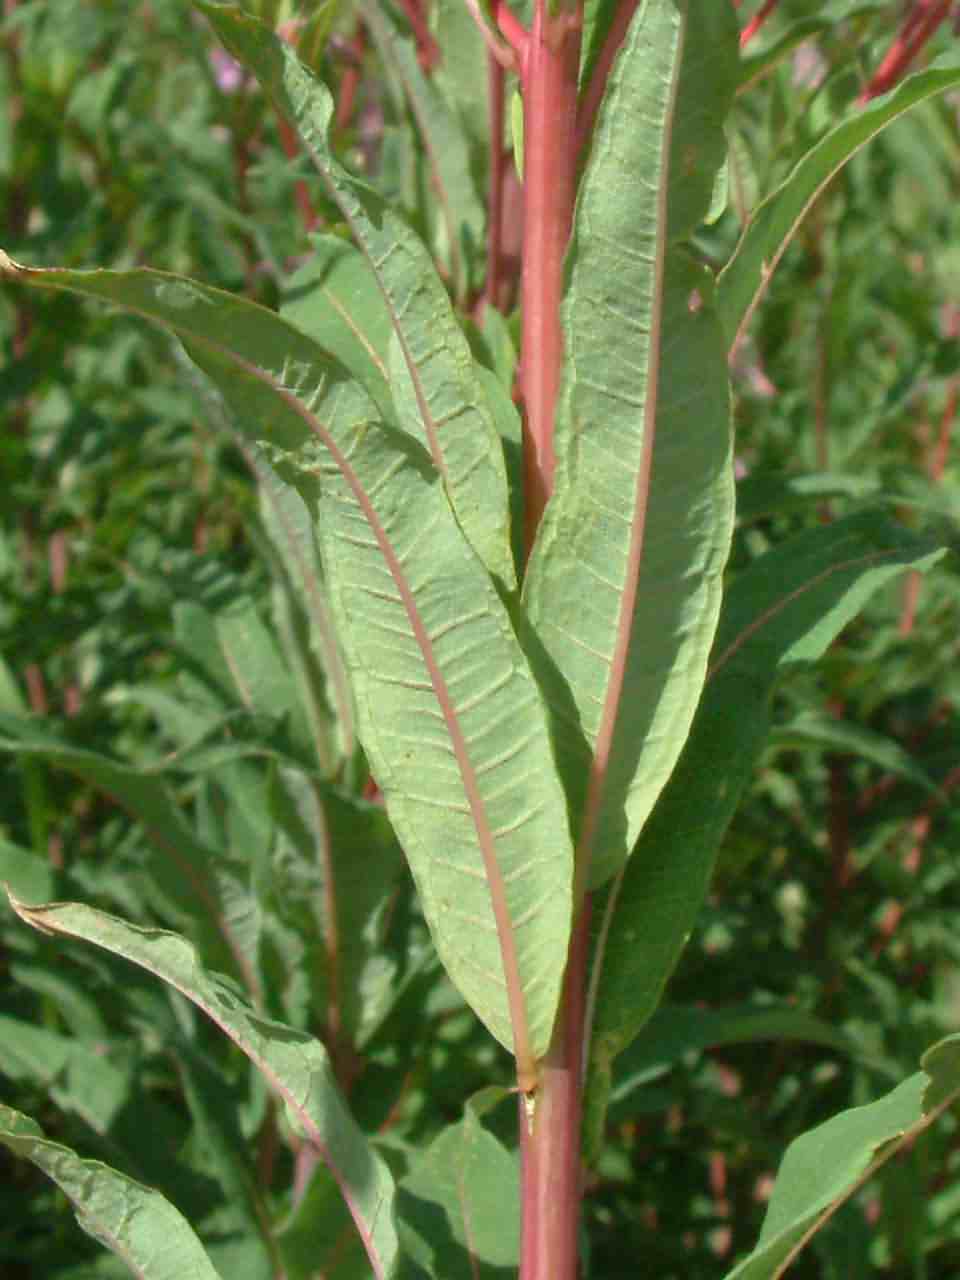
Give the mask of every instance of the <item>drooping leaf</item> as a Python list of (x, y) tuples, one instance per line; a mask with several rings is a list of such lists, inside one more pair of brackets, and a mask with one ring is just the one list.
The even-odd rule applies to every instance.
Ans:
[(284, 1102), (290, 1122), (316, 1148), (331, 1169), (346, 1200), (376, 1277), (390, 1277), (397, 1263), (397, 1242), (393, 1216), (394, 1181), (380, 1158), (370, 1148), (343, 1101), (332, 1076), (324, 1047), (313, 1037), (255, 1014), (232, 985), (200, 964), (193, 946), (177, 935), (163, 930), (136, 928), (120, 919), (79, 904), (24, 905), (11, 897), (11, 905), (24, 922), (46, 933), (83, 939), (137, 964), (175, 988), (200, 1008), (242, 1050)]
[(80, 1227), (122, 1259), (133, 1275), (141, 1280), (221, 1280), (188, 1222), (164, 1196), (97, 1161), (82, 1158), (65, 1146), (47, 1139), (33, 1119), (0, 1104), (0, 1142), (17, 1156), (29, 1160), (49, 1176), (71, 1200)]
[(922, 1060), (923, 1069), (876, 1102), (844, 1112), (798, 1138), (788, 1148), (777, 1177), (757, 1245), (749, 1256), (727, 1273), (725, 1280), (774, 1280), (782, 1274), (816, 1230), (823, 1225), (833, 1206), (857, 1187), (870, 1170), (872, 1162), (881, 1163), (902, 1148), (904, 1141), (915, 1138), (938, 1114), (960, 1096), (960, 1072), (958, 1068), (958, 1037), (953, 1036), (930, 1049)]
[(722, 122), (734, 89), (736, 26), (729, 6), (698, 0), (682, 10), (670, 2), (640, 5), (610, 80), (578, 201), (564, 314), (567, 356), (557, 420), (555, 489), (541, 524), (524, 585), (527, 612), (546, 655), (543, 676), (555, 719), (557, 751), (590, 859), (590, 884), (599, 885), (622, 866), (683, 745), (702, 685), (719, 609), (721, 578), (732, 532), (733, 488), (726, 366), (709, 277), (682, 245), (708, 210), (715, 174), (724, 154)]
[(10, 268), (22, 282), (109, 299), (171, 328), (223, 394), (245, 436), (284, 481), (297, 485), (322, 542), (328, 587), (341, 641), (349, 658), (363, 744), (416, 880), (426, 915), (448, 973), (496, 1037), (516, 1051), (525, 1074), (547, 1047), (558, 1002), (570, 923), (572, 854), (566, 807), (547, 732), (546, 710), (498, 590), (465, 537), (427, 453), (405, 433), (379, 425), (371, 399), (301, 333), (262, 307), (185, 279), (152, 272), (78, 272)]
[(780, 260), (805, 214), (830, 180), (857, 151), (913, 105), (960, 84), (960, 65), (944, 56), (927, 69), (907, 77), (897, 87), (861, 108), (854, 108), (851, 115), (835, 127), (800, 160), (783, 183), (764, 200), (754, 212), (736, 250), (718, 278), (717, 300), (718, 310), (728, 348), (735, 347)]
[(913, 535), (877, 512), (865, 512), (804, 533), (761, 557), (728, 588), (704, 694), (686, 748), (626, 867), (593, 910), (598, 945), (594, 963), (595, 1000), (592, 1053), (598, 1077), (608, 1076), (611, 1061), (635, 1036), (656, 1007), (703, 904), (720, 841), (750, 777), (769, 728), (769, 701), (777, 676), (792, 664), (814, 662), (873, 592), (909, 568), (928, 569), (946, 554), (940, 540)]
[(418, 438), (425, 444), (450, 494), (450, 499), (470, 541), (492, 574), (510, 588), (516, 581), (509, 544), (506, 475), (494, 423), (466, 341), (429, 254), (401, 217), (370, 188), (352, 178), (333, 157), (327, 136), (334, 105), (330, 95), (270, 29), (236, 7), (197, 1), (230, 53), (251, 70), (299, 132), (307, 152), (378, 279), (417, 394), (420, 416)]

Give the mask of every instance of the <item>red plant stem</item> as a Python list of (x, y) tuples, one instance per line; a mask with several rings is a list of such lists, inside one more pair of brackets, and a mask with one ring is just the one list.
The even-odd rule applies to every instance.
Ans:
[(778, 0), (765, 0), (761, 7), (743, 29), (739, 39), (740, 49), (743, 50), (761, 28), (776, 7)]
[(495, 22), (508, 43), (522, 63), (525, 58), (530, 36), (528, 32), (504, 0), (493, 0), (491, 11)]
[(342, 76), (337, 97), (335, 113), (335, 128), (339, 131), (345, 129), (352, 121), (366, 47), (366, 29), (362, 22), (358, 22), (354, 33), (345, 49), (347, 64)]
[(502, 244), (504, 209), (503, 193), (504, 155), (503, 139), (504, 127), (504, 70), (495, 57), (488, 51), (487, 58), (488, 109), (490, 129), (490, 159), (487, 244), (487, 273), (484, 298), (495, 307), (498, 301), (502, 266)]
[(902, 593), (902, 603), (898, 629), (899, 636), (904, 637), (908, 636), (912, 633), (916, 617), (922, 583), (922, 576), (918, 570), (911, 570), (904, 578)]
[(571, 226), (575, 196), (577, 87), (582, 26), (581, 0), (570, 1), (551, 14), (547, 0), (538, 0), (521, 68), (524, 111), (524, 181), (523, 310), (520, 385), (525, 414), (524, 447), (524, 487), (526, 510), (526, 543), (529, 548), (552, 488), (555, 456), (553, 441), (555, 410), (563, 353), (560, 307), (563, 291), (563, 263)]
[[(302, 179), (298, 179), (295, 185), (295, 198), (305, 231), (310, 231), (316, 226), (319, 220), (312, 204), (306, 182)], [(293, 161), (299, 154), (299, 142), (296, 132), (283, 116), (278, 113), (277, 118), (278, 131), (285, 154)]]
[(440, 53), (435, 39), (429, 29), (424, 12), (423, 0), (400, 0), (400, 5), (405, 14), (416, 41), (418, 62), (425, 72), (432, 70), (440, 60)]
[(954, 378), (951, 383), (948, 391), (946, 404), (942, 415), (938, 437), (928, 469), (931, 481), (936, 485), (943, 480), (949, 453), (952, 433), (960, 400), (960, 379)]
[(906, 72), (911, 63), (936, 30), (949, 15), (952, 0), (917, 0), (884, 58), (858, 99), (858, 103), (862, 105), (894, 87)]
[(587, 899), (572, 932), (561, 1002), (551, 1046), (541, 1065), (542, 1072), (531, 1125), (524, 1096), (520, 1098), (519, 1112), (522, 1164), (522, 1226), (520, 1280), (575, 1280), (578, 1270), (578, 1223), (582, 1191), (581, 1148), (581, 1084), (586, 972), (589, 950), (590, 903)]

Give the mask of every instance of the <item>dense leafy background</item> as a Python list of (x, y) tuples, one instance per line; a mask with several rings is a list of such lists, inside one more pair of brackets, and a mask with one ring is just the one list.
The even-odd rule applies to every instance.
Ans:
[[(473, 1089), (509, 1081), (509, 1063), (456, 998), (433, 957), (408, 883), (349, 734), (333, 720), (335, 659), (302, 642), (309, 626), (245, 459), (220, 411), (168, 338), (64, 296), (9, 289), (0, 293), (3, 524), (0, 528), (0, 739), (23, 746), (22, 715), (38, 715), (29, 749), (0, 773), (0, 871), (28, 901), (81, 898), (135, 920), (187, 930), (221, 969), (223, 936), (174, 883), (162, 834), (175, 812), (210, 859), (210, 875), (234, 939), (256, 938), (266, 1011), (325, 1036), (356, 1115), (402, 1176), (408, 1251), (427, 1265), (441, 1210), (450, 1132)], [(921, 581), (907, 578), (877, 596), (816, 669), (794, 669), (776, 691), (774, 737), (724, 844), (711, 897), (660, 1013), (617, 1065), (606, 1145), (592, 1178), (584, 1227), (591, 1275), (719, 1276), (755, 1241), (767, 1185), (789, 1139), (841, 1109), (873, 1099), (915, 1069), (921, 1051), (960, 1019), (959, 873), (958, 578), (950, 565)], [(847, 513), (872, 496), (913, 527), (956, 516), (955, 415), (960, 384), (960, 103), (950, 94), (919, 106), (855, 158), (817, 202), (735, 358), (741, 514), (731, 574), (794, 532)], [(274, 306), (310, 253), (300, 168), (261, 95), (218, 55), (203, 23), (178, 0), (36, 3), (7, 7), (0, 71), (0, 243), (17, 260), (39, 265), (156, 267), (182, 271)], [(3, 912), (0, 1061), (5, 1101), (36, 1117), (48, 1134), (165, 1191), (197, 1228), (224, 1274), (269, 1275), (270, 1253), (251, 1245), (258, 1219), (287, 1220), (292, 1179), (310, 1177), (247, 1063), (177, 999), (109, 957), (35, 936)], [(728, 213), (700, 234), (702, 254), (719, 269), (735, 248), (743, 216), (852, 103), (889, 43), (899, 5), (786, 1), (747, 52), (754, 58), (732, 121)], [(791, 1275), (952, 1277), (960, 1265), (957, 1126), (949, 1118), (846, 1207)], [(451, 292), (467, 304), (483, 275), (478, 243), (467, 235), (455, 253), (394, 79), (406, 53), (385, 78), (368, 57), (355, 110), (339, 134), (349, 159), (366, 167), (449, 265)], [(121, 1272), (75, 1225), (63, 1197), (30, 1166), (2, 1156), (2, 1274), (60, 1280)], [(342, 967), (359, 988), (332, 1001), (324, 954), (323, 877), (310, 858), (320, 840), (347, 861), (376, 853), (379, 868)], [(286, 1229), (282, 1258), (290, 1276), (310, 1274), (312, 1239), (347, 1240), (340, 1212), (320, 1174)], [(300, 48), (344, 95), (356, 55), (353, 11), (323, 9)], [(439, 72), (434, 86), (459, 140), (476, 138), (481, 83)], [(514, 1124), (509, 1105), (485, 1115), (488, 1161), (509, 1188)], [(481, 195), (482, 153), (470, 144), (471, 170), (446, 174), (468, 228)], [(486, 333), (491, 365), (509, 378), (509, 326)], [(299, 661), (297, 690), (315, 689), (312, 721), (288, 681)], [(442, 4), (439, 31), (460, 30), (455, 5)], [(491, 1240), (484, 1275), (508, 1273)], [(335, 1275), (352, 1274), (345, 1245)], [(930, 52), (951, 50), (948, 27)], [(310, 186), (314, 214), (330, 213)]]

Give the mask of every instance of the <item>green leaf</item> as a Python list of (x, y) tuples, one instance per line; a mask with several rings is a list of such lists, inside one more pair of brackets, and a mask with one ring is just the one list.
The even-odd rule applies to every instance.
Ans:
[(418, 438), (425, 444), (447, 487), (454, 508), (469, 540), (492, 574), (511, 589), (516, 583), (509, 541), (507, 486), (503, 459), (493, 419), (466, 341), (429, 254), (401, 217), (371, 189), (352, 178), (333, 158), (327, 136), (334, 105), (329, 93), (266, 26), (234, 7), (197, 0), (228, 52), (251, 69), (281, 110), (297, 128), (309, 156), (344, 217), (379, 282), (410, 376), (416, 386), (420, 420)]
[(833, 1206), (853, 1192), (872, 1170), (871, 1163), (883, 1148), (875, 1165), (883, 1164), (960, 1096), (959, 1037), (953, 1036), (933, 1047), (922, 1059), (923, 1068), (878, 1101), (839, 1114), (791, 1143), (781, 1164), (757, 1245), (751, 1254), (727, 1274), (726, 1280), (771, 1280), (782, 1275), (812, 1234), (825, 1223)]
[(83, 1159), (67, 1147), (45, 1138), (37, 1123), (21, 1113), (0, 1104), (0, 1141), (15, 1155), (30, 1161), (51, 1178), (71, 1200), (80, 1227), (123, 1260), (132, 1274), (142, 1280), (219, 1280), (219, 1276), (190, 1226), (170, 1202), (157, 1192), (94, 1160)]
[(860, 725), (836, 719), (826, 715), (809, 711), (801, 714), (788, 723), (773, 730), (769, 739), (770, 745), (776, 749), (794, 750), (808, 748), (850, 756), (871, 762), (886, 772), (917, 784), (933, 795), (940, 795), (936, 784), (895, 739)]
[(238, 601), (230, 607), (217, 613), (214, 621), (218, 642), (241, 704), (251, 713), (295, 718), (298, 714), (294, 688), (272, 634), (265, 624), (255, 603), (248, 597)]
[(416, 124), (421, 146), (429, 165), (431, 204), (436, 212), (441, 256), (448, 261), (458, 304), (462, 307), (468, 298), (471, 281), (471, 260), (479, 256), (484, 240), (484, 213), (470, 169), (470, 151), (466, 134), (457, 116), (419, 66), (414, 40), (400, 36), (378, 1), (362, 0), (360, 9), (385, 66), (392, 68), (398, 76), (408, 108)]
[(305, 773), (288, 768), (280, 770), (271, 789), (269, 812), (277, 832), (265, 894), (274, 917), (293, 928), (305, 951), (300, 960), (301, 974), (312, 986), (311, 1010), (323, 1010), (344, 1044), (362, 1047), (387, 1015), (397, 995), (398, 959), (387, 947), (387, 927), (403, 868), (402, 854), (383, 808), (321, 785)]
[[(488, 69), (485, 44), (477, 22), (462, 0), (438, 0), (430, 13), (442, 59), (431, 73), (431, 79), (464, 125), (471, 144), (485, 154), (489, 139), (489, 90), (487, 76)], [(489, 15), (482, 15), (488, 22)]]
[(612, 74), (578, 201), (564, 318), (568, 350), (557, 420), (555, 489), (541, 525), (523, 588), (528, 614), (547, 656), (543, 676), (554, 715), (557, 753), (590, 860), (589, 883), (598, 885), (621, 868), (681, 749), (699, 697), (719, 610), (722, 574), (733, 528), (733, 488), (727, 373), (721, 333), (713, 310), (711, 278), (680, 245), (708, 210), (715, 174), (724, 154), (722, 122), (732, 95), (736, 63), (735, 24), (730, 6), (699, 0), (684, 14), (672, 3), (640, 6)]
[[(277, 1232), (277, 1242), (282, 1260), (284, 1280), (316, 1280), (319, 1275), (325, 1280), (368, 1280), (370, 1273), (369, 1263), (352, 1225), (335, 1181), (325, 1165), (317, 1163), (307, 1186), (288, 1217)], [(402, 1273), (404, 1280), (414, 1280), (406, 1266)]]
[(654, 1011), (702, 906), (721, 839), (749, 779), (769, 729), (769, 700), (778, 674), (791, 664), (814, 662), (875, 591), (908, 568), (927, 569), (946, 554), (939, 540), (915, 536), (877, 512), (864, 512), (798, 536), (761, 557), (728, 588), (705, 691), (687, 745), (624, 872), (593, 910), (598, 947), (594, 964), (595, 1006), (592, 1054), (599, 1073), (608, 1072), (611, 1059), (630, 1042)]
[(18, 896), (34, 900), (42, 900), (49, 897), (53, 890), (54, 875), (50, 863), (37, 853), (20, 847), (0, 836), (0, 883), (8, 884)]
[(386, 421), (393, 410), (387, 365), (390, 337), (393, 331), (390, 312), (372, 268), (357, 248), (337, 236), (324, 235), (312, 237), (312, 255), (285, 284), (281, 314), (342, 363), (364, 386), (376, 403)]
[(752, 472), (737, 484), (737, 521), (742, 525), (772, 514), (784, 514), (795, 510), (802, 511), (830, 498), (848, 498), (861, 500), (877, 494), (880, 488), (880, 480), (874, 475), (818, 472), (794, 475), (768, 471)]
[(391, 1276), (397, 1261), (397, 1241), (393, 1218), (394, 1183), (383, 1161), (371, 1150), (342, 1099), (331, 1074), (324, 1046), (310, 1036), (257, 1015), (220, 975), (203, 969), (192, 946), (184, 939), (167, 931), (137, 928), (117, 918), (79, 904), (24, 905), (11, 897), (11, 906), (26, 923), (46, 933), (83, 939), (125, 958), (165, 981), (198, 1006), (247, 1056), (285, 1103), (289, 1120), (299, 1134), (313, 1144), (336, 1177), (377, 1278)]
[(510, 1152), (481, 1124), (480, 1115), (503, 1097), (503, 1090), (489, 1089), (467, 1103), (462, 1121), (443, 1130), (415, 1161), (397, 1189), (402, 1238), (412, 1258), (422, 1264), (430, 1274), (448, 1280), (499, 1280), (507, 1272), (513, 1274), (518, 1264), (520, 1237), (519, 1161), (517, 1152)]
[(320, 557), (305, 504), (294, 488), (281, 482), (259, 457), (252, 460), (258, 482), (261, 516), (270, 541), (261, 550), (270, 565), (273, 582), (273, 616), (301, 707), (310, 729), (312, 747), (324, 776), (333, 777), (342, 758), (351, 759), (356, 745), (352, 693), (325, 592)]
[(744, 1003), (716, 1009), (680, 1005), (664, 1004), (659, 1007), (641, 1033), (617, 1060), (614, 1086), (610, 1100), (612, 1121), (615, 1108), (620, 1118), (627, 1116), (625, 1102), (637, 1088), (676, 1065), (685, 1055), (722, 1045), (791, 1040), (820, 1045), (847, 1055), (856, 1054), (856, 1044), (841, 1032), (813, 1015), (789, 1006)]
[(960, 67), (943, 57), (927, 69), (908, 77), (889, 93), (875, 99), (835, 127), (803, 156), (783, 183), (764, 200), (754, 212), (732, 258), (720, 274), (718, 281), (718, 307), (728, 349), (734, 347), (746, 328), (770, 278), (807, 211), (830, 180), (857, 151), (913, 105), (960, 84)]
[(410, 436), (378, 424), (371, 399), (301, 333), (264, 308), (189, 280), (153, 272), (79, 272), (15, 268), (18, 280), (108, 299), (170, 327), (217, 385), (248, 439), (284, 480), (297, 485), (320, 537), (334, 615), (351, 671), (363, 745), (414, 874), (428, 921), (447, 971), (494, 1035), (516, 1052), (526, 1078), (549, 1043), (565, 961), (571, 914), (572, 852), (564, 797), (552, 755), (545, 707), (496, 586), (466, 539), (426, 453)]
[(226, 1276), (242, 1274), (245, 1280), (276, 1280), (278, 1265), (265, 1189), (259, 1185), (249, 1143), (241, 1128), (241, 1099), (238, 1091), (225, 1087), (221, 1065), (204, 1056), (190, 1040), (178, 1038), (173, 1047), (176, 1054), (178, 1074), (189, 1109), (191, 1124), (188, 1155), (192, 1172), (211, 1179), (217, 1187), (219, 1204), (202, 1223), (211, 1257)]
[(76, 775), (110, 795), (143, 824), (154, 853), (149, 866), (154, 883), (175, 916), (189, 924), (210, 962), (242, 978), (249, 991), (259, 991), (259, 978), (250, 957), (254, 906), (245, 886), (246, 867), (196, 837), (164, 781), (155, 775), (62, 741), (36, 721), (0, 715), (0, 750), (28, 759), (36, 757)]

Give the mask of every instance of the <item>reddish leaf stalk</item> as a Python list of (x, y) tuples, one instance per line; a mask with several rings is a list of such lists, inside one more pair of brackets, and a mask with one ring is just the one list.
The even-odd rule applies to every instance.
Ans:
[(776, 7), (778, 0), (765, 0), (760, 8), (741, 31), (739, 43), (742, 51), (758, 32)]
[(949, 16), (951, 0), (917, 0), (884, 58), (858, 99), (860, 106), (892, 89), (906, 73), (910, 65), (944, 20)]

